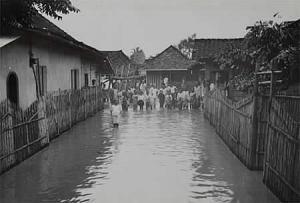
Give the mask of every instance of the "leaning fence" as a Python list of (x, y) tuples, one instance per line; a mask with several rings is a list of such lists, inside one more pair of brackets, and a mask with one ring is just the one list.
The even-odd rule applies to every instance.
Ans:
[(205, 106), (204, 114), (205, 116), (215, 128), (217, 133), (223, 140), (234, 154), (250, 169), (261, 169), (263, 160), (263, 151), (264, 139), (258, 139), (254, 133), (255, 128), (253, 119), (254, 99), (253, 97), (249, 97), (237, 103), (233, 102), (225, 97), (219, 89), (215, 91), (206, 95), (204, 107)]
[(11, 104), (7, 99), (0, 104), (0, 170), (0, 174), (5, 171), (17, 164), (38, 151), (42, 148), (48, 144), (47, 127), (45, 121), (46, 120), (44, 112), (45, 107), (43, 100), (33, 102), (25, 111)]
[(248, 168), (252, 169), (263, 170), (263, 181), (280, 200), (287, 202), (300, 202), (300, 126), (300, 96), (274, 96), (270, 103), (270, 97), (263, 95), (248, 97), (238, 102), (234, 102), (225, 97), (220, 90), (216, 90), (207, 94), (205, 98), (205, 106), (204, 115), (215, 128), (217, 133), (231, 150)]
[(78, 90), (68, 90), (51, 92), (39, 100), (32, 103), (27, 109), (23, 110), (12, 104), (7, 99), (0, 104), (0, 174), (32, 155), (44, 147), (48, 145), (49, 141), (69, 129), (74, 125), (79, 122), (94, 114), (98, 111), (103, 108), (103, 96), (101, 88), (97, 87), (91, 87)]

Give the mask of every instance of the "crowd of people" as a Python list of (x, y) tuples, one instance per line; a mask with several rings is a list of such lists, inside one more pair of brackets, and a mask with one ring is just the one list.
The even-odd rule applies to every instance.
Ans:
[(122, 111), (128, 111), (129, 106), (135, 111), (140, 110), (169, 109), (177, 109), (181, 110), (188, 109), (198, 109), (203, 110), (204, 103), (203, 98), (206, 91), (206, 86), (202, 83), (197, 83), (194, 87), (188, 88), (184, 88), (178, 87), (174, 85), (163, 85), (163, 87), (159, 89), (152, 85), (146, 85), (146, 83), (142, 83), (138, 88), (130, 88), (126, 90), (119, 91), (116, 89), (112, 89), (110, 92), (110, 99), (113, 103), (117, 103), (122, 106)]

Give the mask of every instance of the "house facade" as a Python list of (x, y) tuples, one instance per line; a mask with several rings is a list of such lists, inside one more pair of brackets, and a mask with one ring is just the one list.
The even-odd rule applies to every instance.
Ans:
[(100, 84), (100, 78), (101, 74), (105, 74), (113, 72), (105, 56), (99, 51), (83, 43), (76, 40), (49, 21), (40, 15), (33, 16), (33, 26), (29, 29), (13, 29), (1, 30), (0, 43), (0, 101), (8, 99), (22, 108), (28, 107), (31, 103), (37, 99), (37, 93), (36, 89), (38, 83), (42, 95), (50, 91), (70, 89), (79, 89), (86, 86), (96, 85)]
[(162, 87), (162, 82), (164, 78), (168, 78), (169, 83), (180, 84), (184, 80), (189, 79), (190, 75), (190, 69), (195, 62), (189, 59), (180, 52), (177, 48), (173, 46), (169, 46), (169, 47), (153, 58), (146, 60), (145, 64), (146, 76), (146, 81), (148, 85), (153, 85), (158, 88)]

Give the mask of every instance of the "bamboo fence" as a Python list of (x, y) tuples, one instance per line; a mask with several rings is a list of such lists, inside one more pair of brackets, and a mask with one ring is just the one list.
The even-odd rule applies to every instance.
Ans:
[[(300, 202), (300, 149), (299, 151), (300, 143), (300, 139), (299, 120), (295, 120), (295, 118), (299, 118), (299, 109), (300, 97), (285, 97), (281, 96), (273, 99), (271, 105), (270, 112), (270, 116), (268, 120), (267, 140), (266, 151), (264, 166), (263, 181), (280, 200), (286, 202)], [(289, 111), (293, 109), (295, 110), (293, 112)]]
[(225, 97), (220, 90), (216, 90), (207, 94), (205, 98), (205, 108), (204, 112), (205, 116), (216, 129), (216, 131), (235, 155), (250, 169), (254, 169), (263, 170), (263, 181), (267, 186), (281, 201), (288, 202), (300, 202), (300, 131), (299, 127), (300, 115), (300, 96), (285, 96), (281, 95), (273, 96), (271, 100), (269, 96), (264, 95), (249, 97), (238, 102), (234, 102)]
[(204, 104), (205, 108), (204, 112), (205, 116), (215, 128), (217, 133), (223, 140), (233, 153), (250, 169), (257, 170), (262, 169), (263, 159), (263, 152), (264, 138), (257, 138), (256, 130), (254, 124), (253, 116), (254, 112), (254, 97), (248, 97), (243, 100), (239, 102), (234, 102), (224, 96), (224, 94), (218, 89), (213, 92), (206, 95)]
[(55, 138), (63, 132), (69, 129), (74, 125), (80, 121), (84, 120), (88, 117), (91, 116), (101, 109), (103, 108), (103, 96), (101, 88), (97, 87), (91, 87), (78, 90), (72, 90), (58, 91), (52, 92), (47, 94), (46, 99), (46, 116), (48, 120), (48, 126), (50, 138), (51, 139)]
[(0, 104), (0, 160), (0, 174), (17, 164), (41, 149), (48, 144), (47, 137), (47, 131), (41, 128), (47, 127), (44, 124), (45, 118), (43, 112), (44, 110), (42, 105), (43, 101), (34, 101), (25, 111), (11, 104), (7, 99)]
[(103, 100), (101, 88), (97, 87), (91, 87), (78, 90), (55, 91), (47, 94), (46, 97), (34, 102), (25, 110), (23, 110), (13, 105), (7, 100), (0, 103), (0, 174), (6, 171), (12, 167), (30, 156), (49, 144), (49, 140), (54, 138), (70, 128), (78, 122), (81, 121), (94, 114), (98, 111), (103, 108)]

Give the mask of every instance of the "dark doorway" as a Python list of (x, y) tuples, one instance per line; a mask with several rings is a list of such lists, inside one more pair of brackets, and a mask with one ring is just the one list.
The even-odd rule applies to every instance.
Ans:
[(19, 89), (18, 78), (16, 74), (17, 73), (12, 72), (8, 74), (7, 81), (7, 97), (11, 103), (16, 104), (14, 105), (19, 105)]
[(85, 87), (88, 87), (89, 85), (89, 76), (86, 72), (86, 74), (84, 74), (84, 81)]

